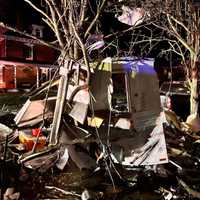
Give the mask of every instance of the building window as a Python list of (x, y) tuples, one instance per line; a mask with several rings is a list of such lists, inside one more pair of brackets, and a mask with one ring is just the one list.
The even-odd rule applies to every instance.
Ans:
[(39, 38), (41, 37), (41, 31), (38, 29), (36, 29), (35, 32), (35, 36)]
[(45, 7), (46, 5), (44, 1), (45, 0), (42, 0), (40, 1), (41, 7)]
[(33, 45), (24, 45), (23, 50), (23, 57), (27, 60), (33, 60)]
[(39, 25), (33, 24), (32, 25), (32, 35), (33, 35), (39, 38), (43, 38), (43, 31), (44, 27)]
[(112, 102), (112, 107), (114, 111), (121, 112), (129, 112), (128, 94), (127, 81), (127, 77), (126, 73), (113, 73), (112, 76), (113, 87)]

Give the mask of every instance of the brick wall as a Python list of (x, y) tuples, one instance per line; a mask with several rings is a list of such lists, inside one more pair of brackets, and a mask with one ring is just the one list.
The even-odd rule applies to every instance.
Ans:
[(52, 63), (54, 62), (56, 58), (55, 57), (55, 50), (54, 50), (50, 48), (45, 46), (37, 45), (38, 46), (34, 46), (34, 60), (40, 62)]

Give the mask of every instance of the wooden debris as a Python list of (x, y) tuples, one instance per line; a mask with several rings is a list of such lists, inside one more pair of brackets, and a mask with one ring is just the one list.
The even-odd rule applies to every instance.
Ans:
[(192, 189), (182, 180), (178, 178), (178, 181), (181, 186), (188, 192), (188, 194), (195, 198), (196, 198), (200, 199), (200, 192), (196, 191)]
[(76, 193), (77, 192), (74, 192), (66, 191), (60, 188), (53, 186), (45, 186), (45, 188), (51, 190), (55, 190), (62, 193), (62, 194), (66, 195), (70, 195), (74, 196), (81, 197), (81, 195)]

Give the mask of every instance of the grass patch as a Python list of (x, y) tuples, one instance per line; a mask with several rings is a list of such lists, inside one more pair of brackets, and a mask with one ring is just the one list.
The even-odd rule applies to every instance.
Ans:
[(21, 108), (22, 105), (24, 104), (28, 97), (25, 96), (24, 93), (6, 93), (4, 94), (0, 94), (0, 110), (3, 111), (15, 111)]

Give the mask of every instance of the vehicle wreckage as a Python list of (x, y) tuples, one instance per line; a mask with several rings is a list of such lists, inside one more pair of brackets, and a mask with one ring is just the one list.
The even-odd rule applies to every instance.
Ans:
[[(1, 135), (0, 139), (1, 147), (2, 166), (1, 171), (4, 190), (8, 187), (6, 181), (6, 162), (8, 158), (16, 161), (17, 165), (27, 169), (43, 173), (56, 166), (59, 170), (63, 170), (69, 161), (80, 170), (88, 169), (94, 171), (99, 168), (107, 170), (113, 186), (115, 186), (112, 176), (112, 169), (120, 176), (117, 171), (115, 165), (121, 166), (131, 170), (135, 169), (137, 171), (141, 165), (143, 171), (145, 166), (149, 166), (153, 171), (155, 166), (169, 162), (178, 169), (181, 167), (175, 162), (168, 159), (167, 150), (164, 133), (171, 135), (169, 124), (173, 124), (172, 127), (181, 131), (187, 127), (188, 131), (191, 127), (179, 123), (178, 119), (170, 112), (161, 110), (159, 89), (157, 76), (153, 67), (154, 59), (116, 58), (118, 59), (107, 58), (102, 61), (90, 64), (90, 81), (88, 86), (87, 81), (87, 71), (85, 67), (71, 60), (65, 62), (63, 66), (59, 68), (59, 76), (45, 83), (40, 87), (29, 93), (29, 98), (16, 115), (14, 119), (16, 125), (12, 129), (2, 124), (0, 125)], [(180, 180), (180, 183), (186, 184)], [(194, 136), (190, 136), (198, 140)], [(168, 190), (167, 194), (171, 194)]]
[[(118, 163), (131, 166), (138, 165), (150, 165), (168, 162), (165, 141), (161, 122), (158, 122), (158, 117), (161, 121), (161, 115), (158, 82), (153, 66), (154, 61), (151, 59), (142, 60), (128, 59), (115, 59), (107, 58), (100, 62), (91, 64), (91, 77), (90, 88), (86, 84), (87, 74), (84, 68), (70, 61), (66, 62), (64, 67), (60, 67), (60, 71), (61, 78), (51, 82), (32, 92), (30, 97), (14, 118), (17, 128), (13, 134), (18, 137), (20, 143), (16, 145), (17, 150), (23, 149), (18, 161), (29, 168), (45, 170), (46, 161), (51, 159), (55, 162), (60, 159), (60, 146), (65, 146), (65, 159), (71, 158), (77, 164), (80, 169), (85, 168), (95, 168), (98, 161), (106, 156), (110, 155), (112, 160)], [(41, 98), (49, 87), (56, 87), (58, 84), (58, 91), (57, 96), (50, 96)], [(81, 151), (76, 151), (77, 144), (85, 150)], [(93, 151), (93, 156), (89, 154)], [(46, 167), (51, 167), (48, 163)], [(13, 142), (11, 146), (15, 146)]]

